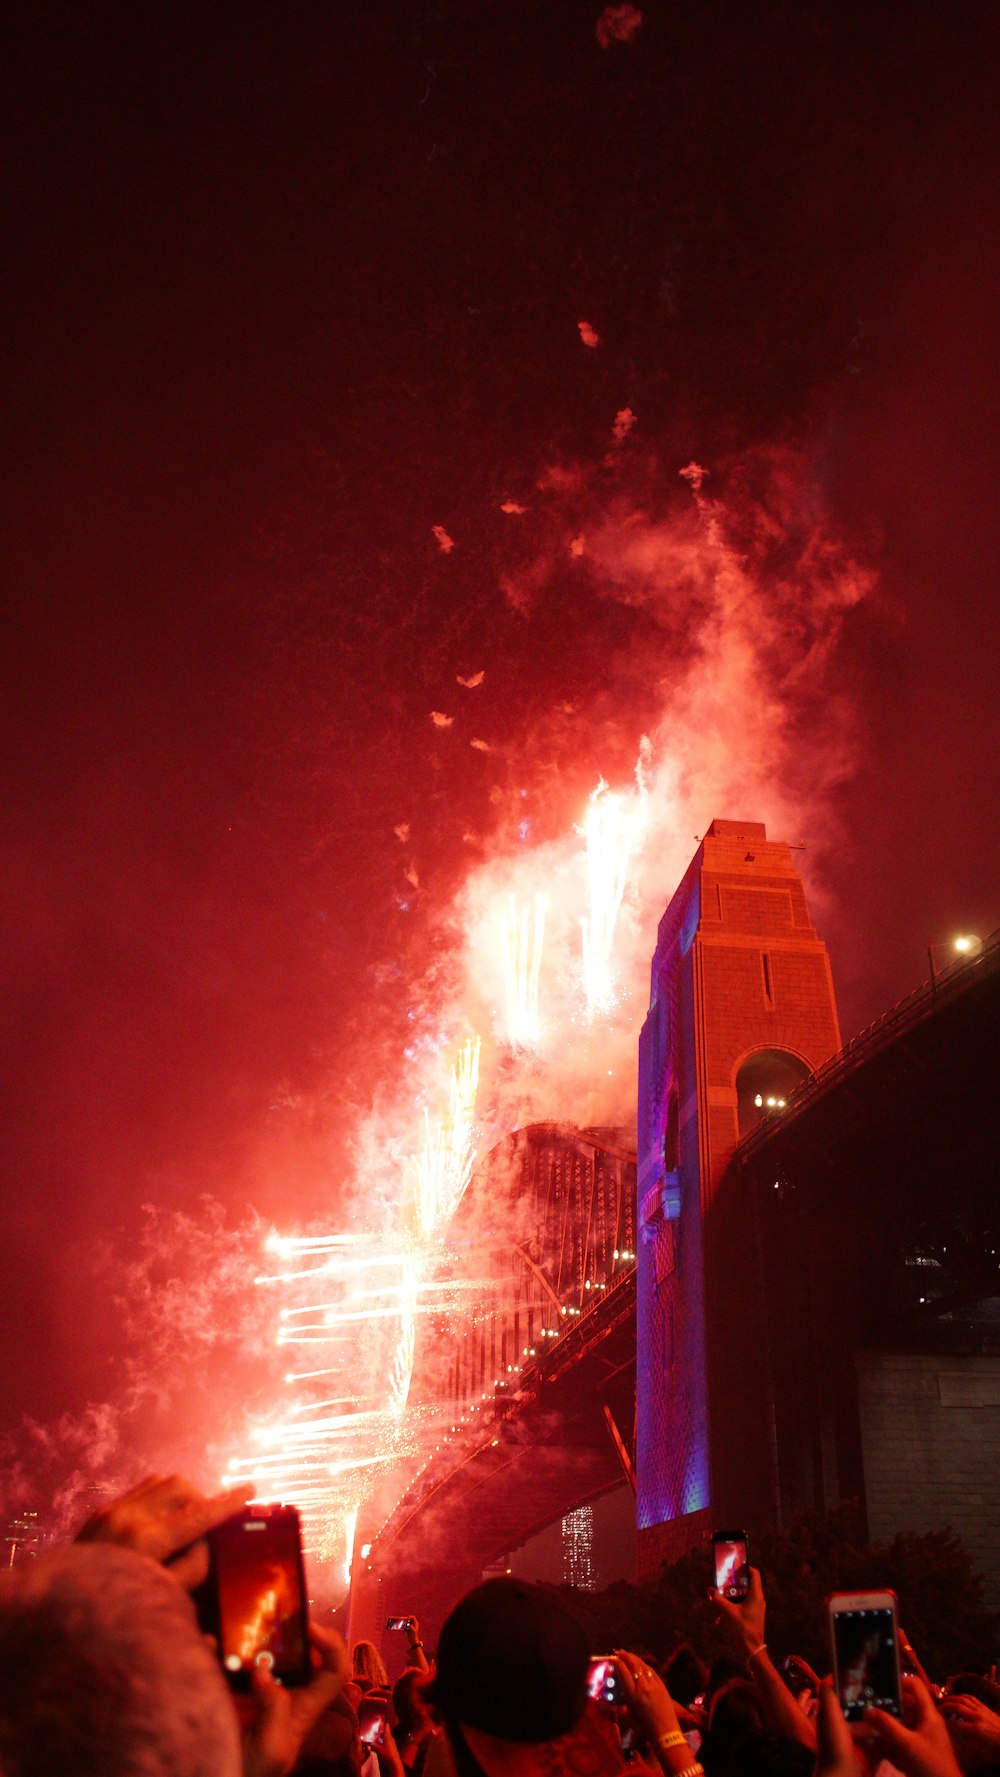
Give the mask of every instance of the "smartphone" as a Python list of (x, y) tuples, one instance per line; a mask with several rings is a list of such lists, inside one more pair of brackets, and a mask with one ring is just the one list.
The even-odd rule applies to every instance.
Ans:
[(587, 1674), (587, 1690), (591, 1699), (606, 1706), (614, 1706), (624, 1701), (620, 1677), (612, 1655), (591, 1656)]
[(253, 1667), (266, 1667), (286, 1686), (303, 1686), (312, 1676), (308, 1626), (308, 1615), (299, 1516), (295, 1507), (282, 1505), (247, 1506), (209, 1533), (210, 1576), (195, 1596), (202, 1630), (214, 1637), (225, 1677), (235, 1690), (249, 1690)]
[(860, 1720), (869, 1707), (876, 1706), (898, 1717), (901, 1713), (900, 1653), (895, 1593), (887, 1590), (832, 1594), (828, 1601), (835, 1687), (846, 1719), (850, 1722)]
[(745, 1531), (713, 1531), (713, 1546), (716, 1590), (729, 1601), (739, 1603), (744, 1601), (748, 1595), (750, 1582), (748, 1540)]
[(410, 1627), (413, 1619), (407, 1615), (402, 1617), (391, 1617), (387, 1618), (385, 1627), (387, 1631), (407, 1631)]
[(384, 1746), (387, 1718), (384, 1710), (366, 1706), (363, 1698), (359, 1706), (359, 1719), (360, 1739), (364, 1744), (380, 1748)]

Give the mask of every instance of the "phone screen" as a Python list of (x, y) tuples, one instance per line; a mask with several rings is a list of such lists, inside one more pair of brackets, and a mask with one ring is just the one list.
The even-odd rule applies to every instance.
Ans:
[(299, 1518), (294, 1507), (276, 1507), (239, 1512), (216, 1529), (210, 1539), (219, 1656), (228, 1678), (238, 1685), (248, 1684), (251, 1668), (265, 1666), (286, 1684), (304, 1684), (311, 1674)]
[(359, 1712), (359, 1718), (360, 1738), (364, 1744), (380, 1747), (384, 1745), (386, 1717), (383, 1712), (370, 1710), (365, 1712), (362, 1699), (362, 1706)]
[(404, 1631), (408, 1629), (410, 1624), (410, 1617), (389, 1617), (386, 1622), (386, 1631)]
[(613, 1660), (610, 1656), (593, 1657), (588, 1667), (587, 1680), (588, 1695), (595, 1701), (607, 1705), (613, 1705), (622, 1701), (621, 1689), (619, 1676)]
[(740, 1602), (747, 1597), (749, 1588), (748, 1546), (746, 1537), (740, 1534), (717, 1533), (713, 1538), (715, 1566), (715, 1583), (717, 1591), (730, 1601)]
[(844, 1715), (848, 1721), (858, 1721), (868, 1707), (876, 1706), (898, 1716), (900, 1712), (898, 1645), (894, 1608), (890, 1604), (849, 1610), (834, 1609), (831, 1616), (837, 1689)]

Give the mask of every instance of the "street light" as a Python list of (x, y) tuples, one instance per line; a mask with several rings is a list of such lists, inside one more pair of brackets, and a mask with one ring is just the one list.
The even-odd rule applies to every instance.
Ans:
[(943, 951), (950, 954), (947, 962), (943, 965), (945, 969), (961, 960), (970, 960), (979, 955), (983, 948), (983, 940), (975, 934), (961, 934), (948, 941), (928, 944), (927, 952), (932, 983), (936, 983), (940, 971), (935, 964), (935, 953)]

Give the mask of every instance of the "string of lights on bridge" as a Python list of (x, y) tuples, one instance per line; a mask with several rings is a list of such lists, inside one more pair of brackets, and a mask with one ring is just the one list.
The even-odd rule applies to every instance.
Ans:
[[(387, 1522), (392, 1518), (412, 1486), (432, 1464), (434, 1459), (453, 1438), (461, 1437), (463, 1428), (471, 1429), (474, 1423), (471, 1416), (494, 1404), (486, 1391), (482, 1391), (480, 1401), (469, 1403), (468, 1410), (459, 1414), (418, 1469), (412, 1480), (394, 1502), (387, 1515)], [(586, 1314), (596, 1303), (599, 1293), (608, 1290), (608, 1283), (585, 1279), (582, 1287), (591, 1294), (590, 1302), (583, 1304), (565, 1303), (560, 1306), (560, 1314), (567, 1323)], [(568, 1323), (541, 1328), (540, 1339), (558, 1340), (570, 1330)], [(615, 1248), (612, 1255), (613, 1261), (620, 1265), (635, 1263), (637, 1254), (633, 1249)], [(506, 1375), (494, 1378), (494, 1391), (505, 1390), (510, 1386)], [(507, 1373), (512, 1376), (523, 1376), (525, 1365), (507, 1364)], [(522, 1357), (534, 1358), (538, 1356), (537, 1346), (524, 1346)], [(360, 1558), (366, 1561), (374, 1545), (368, 1543), (361, 1545)], [(497, 1448), (500, 1442), (499, 1437), (494, 1437), (481, 1447)]]

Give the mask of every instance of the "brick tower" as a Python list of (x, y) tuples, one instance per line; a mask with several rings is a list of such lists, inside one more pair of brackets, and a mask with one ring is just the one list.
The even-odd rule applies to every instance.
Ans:
[[(640, 1574), (653, 1572), (702, 1538), (715, 1514), (742, 1509), (736, 1525), (766, 1517), (766, 1425), (761, 1424), (753, 1387), (756, 1327), (748, 1324), (717, 1339), (714, 1330), (730, 1314), (745, 1313), (746, 1292), (727, 1289), (743, 1250), (720, 1230), (712, 1210), (737, 1141), (766, 1115), (780, 1114), (780, 1101), (841, 1046), (827, 950), (812, 927), (802, 882), (787, 844), (768, 842), (763, 823), (715, 820), (660, 922), (652, 968), (650, 1009), (640, 1037), (638, 1135), (637, 1512)], [(733, 1391), (733, 1351), (745, 1370), (746, 1389)]]

